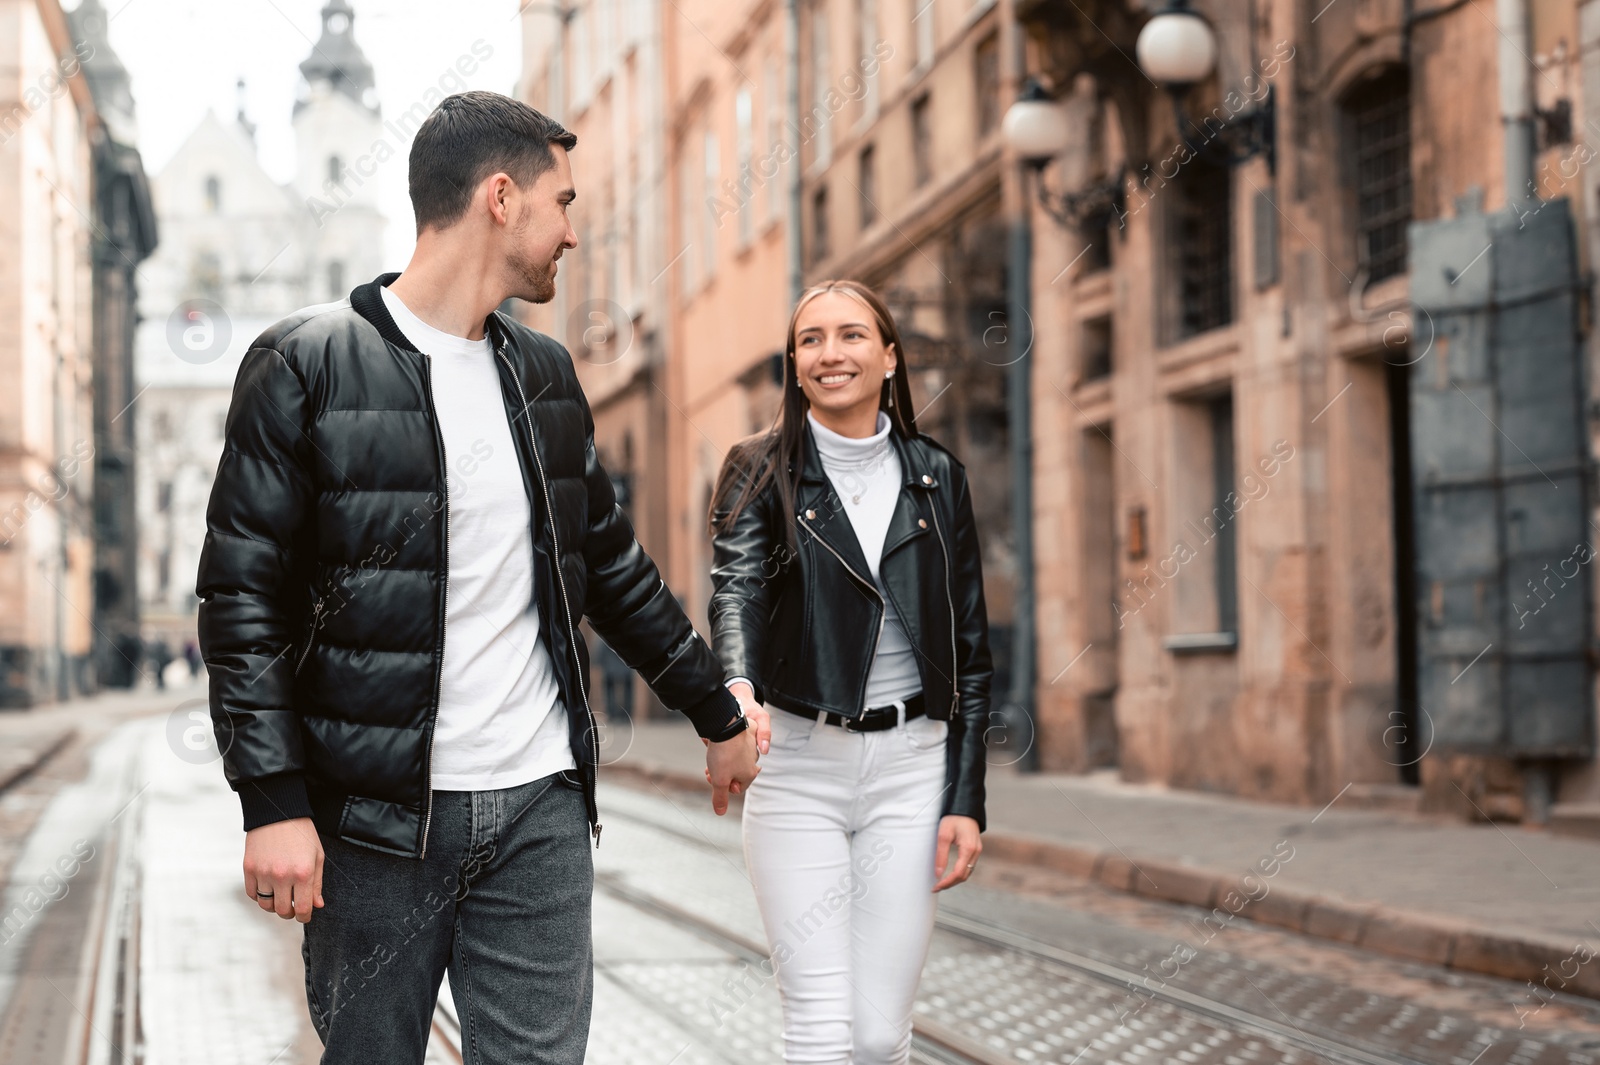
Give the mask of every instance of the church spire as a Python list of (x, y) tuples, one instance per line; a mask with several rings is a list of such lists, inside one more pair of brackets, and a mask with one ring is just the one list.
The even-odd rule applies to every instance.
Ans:
[[(354, 12), (347, 0), (328, 0), (321, 12), (322, 25), (321, 34), (310, 55), (298, 66), (309, 88), (323, 82), (357, 102), (376, 111), (373, 68), (353, 36)], [(296, 113), (307, 101), (301, 100), (295, 106)]]

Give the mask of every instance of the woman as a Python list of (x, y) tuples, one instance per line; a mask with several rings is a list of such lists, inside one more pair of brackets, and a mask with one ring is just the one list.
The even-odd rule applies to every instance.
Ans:
[(843, 280), (822, 282), (802, 295), (789, 322), (782, 410), (773, 429), (732, 448), (713, 491), (712, 643), (748, 716), (771, 719), (761, 772), (748, 789), (743, 812), (744, 853), (773, 955), (783, 1004), (786, 1063), (904, 1063), (909, 1061), (912, 1006), (934, 924), (935, 894), (971, 876), (984, 826), (984, 730), (991, 673), (979, 547), (964, 466), (915, 428), (902, 343), (883, 300), (863, 284)]

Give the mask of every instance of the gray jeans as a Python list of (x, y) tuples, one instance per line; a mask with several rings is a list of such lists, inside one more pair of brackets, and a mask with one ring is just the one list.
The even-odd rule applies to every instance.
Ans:
[(425, 859), (417, 860), (385, 854), (324, 835), (323, 906), (303, 928), (307, 998), (314, 1026), (325, 1047), (322, 1065), (419, 1065), (423, 1062), (435, 1004), (446, 969), (462, 1030), (466, 1065), (576, 1065), (584, 1060), (593, 996), (591, 913), (593, 875), (585, 803), (573, 774), (554, 774), (518, 787), (476, 792), (435, 791)]

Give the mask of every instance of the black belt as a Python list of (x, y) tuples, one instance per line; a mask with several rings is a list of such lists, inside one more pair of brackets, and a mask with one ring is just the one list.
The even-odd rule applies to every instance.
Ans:
[[(898, 707), (892, 704), (884, 707), (869, 708), (859, 718), (851, 718), (831, 712), (783, 708), (786, 712), (815, 721), (820, 715), (826, 724), (838, 726), (852, 732), (868, 732), (885, 730), (896, 727), (899, 723)], [(924, 695), (920, 692), (903, 700), (906, 721), (925, 714)]]

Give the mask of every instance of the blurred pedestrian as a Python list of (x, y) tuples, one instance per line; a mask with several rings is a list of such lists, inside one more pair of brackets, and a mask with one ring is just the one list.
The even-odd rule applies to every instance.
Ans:
[[(508, 298), (549, 302), (561, 253), (577, 244), (567, 211), (576, 194), (567, 154), (577, 139), (553, 120), (503, 94), (470, 92), (449, 96), (416, 129), (408, 179), (419, 234), (407, 269), (358, 286), (347, 299), (294, 314), (257, 337), (240, 366), (198, 574), (199, 630), (226, 774), (244, 809), (244, 891), (264, 910), (303, 922), (307, 1002), (328, 1062), (421, 1065), (441, 981), (447, 970), (471, 1061), (581, 1063), (585, 1055), (593, 995), (590, 834), (598, 844), (597, 727), (589, 706), (580, 617), (633, 664), (666, 706), (683, 711), (704, 739), (716, 813), (757, 774), (757, 740), (716, 662), (637, 541), (594, 448), (592, 414), (565, 348), (497, 310)], [(450, 493), (451, 474), (472, 478), (470, 493)]]
[(197, 643), (193, 638), (185, 641), (183, 655), (189, 668), (191, 679), (197, 678), (202, 662)]
[(984, 822), (984, 733), (992, 674), (978, 539), (965, 469), (954, 456), (915, 428), (903, 349), (892, 315), (874, 291), (854, 281), (829, 281), (807, 290), (793, 311), (788, 331), (783, 404), (773, 429), (734, 445), (719, 475), (710, 515), (714, 544), (710, 614), (714, 646), (748, 715), (772, 706), (770, 743), (743, 807), (746, 862), (773, 955), (783, 1007), (785, 1062), (908, 1063), (912, 1008), (932, 932), (937, 892), (966, 881), (976, 864)]
[(171, 662), (173, 658), (172, 651), (164, 636), (158, 636), (150, 642), (148, 654), (155, 676), (156, 688), (160, 690), (166, 689), (165, 676), (165, 669)]

